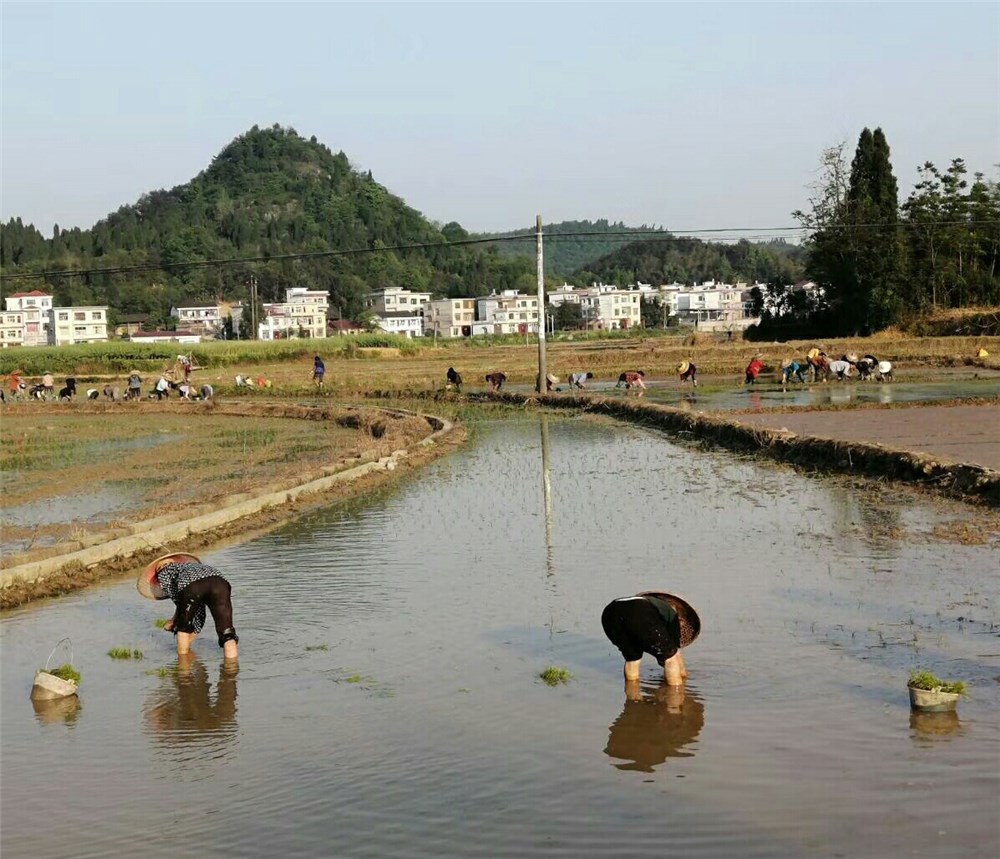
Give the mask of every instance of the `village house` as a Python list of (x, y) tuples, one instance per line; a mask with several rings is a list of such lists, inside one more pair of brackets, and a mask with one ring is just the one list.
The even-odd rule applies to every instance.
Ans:
[(389, 313), (400, 313), (419, 314), (422, 308), (431, 300), (432, 294), (428, 292), (416, 292), (400, 287), (389, 287), (384, 289), (372, 291), (365, 299), (364, 304), (365, 308), (380, 316)]
[(54, 307), (50, 312), (50, 320), (48, 338), (48, 345), (63, 345), (108, 341), (108, 306), (92, 306), (76, 307)]
[(476, 299), (478, 321), (486, 323), (486, 329), (497, 335), (537, 333), (539, 329), (539, 312), (537, 296), (521, 294), (516, 290), (506, 290), (499, 294), (494, 294)]
[(0, 348), (6, 348), (23, 345), (25, 329), (23, 312), (19, 311), (0, 311)]
[[(49, 344), (49, 326), (51, 322), (50, 314), (53, 307), (53, 301), (52, 296), (38, 290), (27, 292), (16, 292), (6, 297), (6, 311), (11, 312), (21, 312), (24, 329), (20, 339), (23, 346), (41, 346)], [(8, 343), (11, 337), (3, 342)]]
[(296, 338), (321, 338), (326, 336), (329, 295), (326, 291), (309, 289), (302, 287), (286, 288), (286, 301), (282, 303), (263, 304), (264, 317), (258, 324), (258, 340), (274, 340)]
[(589, 287), (579, 288), (569, 284), (565, 284), (547, 295), (550, 306), (557, 307), (565, 303), (580, 304), (584, 326), (591, 330), (623, 330), (642, 326), (642, 301), (643, 291), (639, 289), (621, 289), (612, 284), (594, 283)]
[(222, 308), (218, 305), (197, 305), (193, 306), (171, 308), (170, 315), (177, 320), (177, 328), (198, 333), (205, 337), (213, 337), (221, 330), (223, 322)]
[(349, 320), (338, 319), (329, 321), (327, 334), (328, 336), (355, 335), (365, 333), (365, 327)]
[(476, 300), (472, 298), (461, 298), (457, 299), (443, 299), (429, 301), (424, 308), (424, 334), (447, 337), (473, 336), (473, 325), (476, 320)]
[(389, 333), (411, 338), (423, 336), (424, 330), (424, 317), (416, 313), (406, 312), (399, 312), (383, 311), (374, 313), (372, 317), (379, 329)]

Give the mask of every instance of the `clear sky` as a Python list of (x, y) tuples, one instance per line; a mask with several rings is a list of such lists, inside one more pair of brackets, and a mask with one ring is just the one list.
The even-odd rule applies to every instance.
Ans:
[(791, 224), (790, 211), (803, 206), (823, 148), (847, 139), (851, 152), (863, 126), (884, 128), (904, 198), (916, 180), (916, 165), (964, 156), (970, 168), (996, 175), (1000, 154), (1000, 3), (487, 4), (101, 3), (20, 4), (4, 0), (0, 6), (2, 29), (2, 179), (0, 217), (20, 216), (49, 235), (53, 225), (85, 227), (149, 190), (171, 187), (193, 178), (228, 141), (253, 126), (290, 125), (305, 137), (315, 135), (435, 221), (457, 220), (470, 231), (528, 227), (539, 212), (546, 221), (605, 218), (678, 229)]

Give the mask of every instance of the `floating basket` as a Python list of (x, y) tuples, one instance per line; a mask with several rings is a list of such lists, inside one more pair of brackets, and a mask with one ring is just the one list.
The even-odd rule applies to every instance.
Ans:
[(75, 682), (65, 680), (49, 672), (49, 664), (57, 649), (66, 642), (69, 646), (70, 657), (69, 664), (73, 663), (73, 652), (70, 638), (63, 638), (51, 651), (44, 668), (38, 671), (35, 676), (30, 696), (32, 701), (43, 701), (63, 698), (77, 694), (78, 686)]
[(923, 712), (947, 712), (955, 710), (961, 693), (944, 692), (939, 688), (931, 690), (919, 689), (912, 686), (908, 686), (911, 708), (916, 711)]

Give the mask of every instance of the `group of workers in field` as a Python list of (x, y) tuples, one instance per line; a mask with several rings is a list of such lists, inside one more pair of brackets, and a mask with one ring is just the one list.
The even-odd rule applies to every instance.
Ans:
[[(893, 382), (893, 364), (869, 354), (860, 357), (852, 352), (832, 359), (821, 349), (813, 348), (802, 358), (788, 357), (780, 363), (779, 377), (783, 387), (795, 382), (801, 383), (841, 381), (856, 377), (861, 381)], [(642, 370), (627, 370), (619, 374), (615, 387), (642, 396), (646, 389), (646, 373)], [(767, 368), (762, 354), (757, 353), (749, 361), (744, 372), (744, 385), (756, 385)], [(684, 360), (677, 365), (676, 370), (681, 386), (698, 387), (698, 368), (692, 360)], [(585, 390), (588, 381), (594, 378), (593, 372), (574, 372), (565, 377), (570, 389)], [(495, 371), (484, 376), (492, 393), (502, 390), (508, 378), (505, 372)], [(462, 377), (453, 367), (449, 367), (446, 378), (446, 388), (462, 391)], [(545, 385), (546, 392), (561, 391), (559, 376), (548, 372)], [(535, 388), (539, 388), (539, 378), (535, 377)]]

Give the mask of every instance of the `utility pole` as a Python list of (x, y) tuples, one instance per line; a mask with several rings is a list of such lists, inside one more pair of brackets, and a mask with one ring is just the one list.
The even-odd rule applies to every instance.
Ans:
[(537, 390), (539, 394), (545, 392), (547, 371), (546, 360), (545, 307), (542, 218), (540, 214), (536, 216), (536, 245), (537, 267), (538, 309), (540, 323), (538, 327), (538, 375)]
[(255, 275), (251, 275), (250, 282), (251, 321), (251, 332), (250, 339), (256, 340), (258, 333), (257, 324), (257, 280)]

